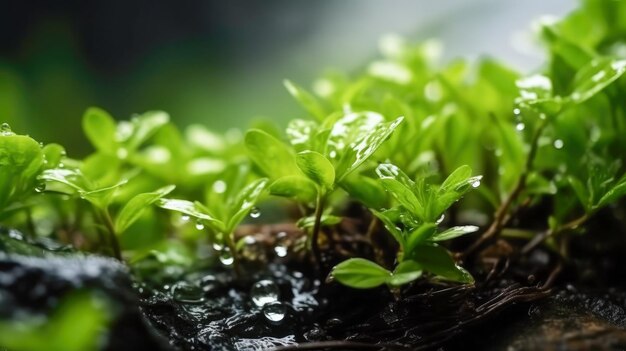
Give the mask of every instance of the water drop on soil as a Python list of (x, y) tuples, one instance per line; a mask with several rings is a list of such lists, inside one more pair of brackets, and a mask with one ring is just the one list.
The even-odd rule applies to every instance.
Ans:
[(277, 301), (268, 303), (263, 306), (263, 314), (267, 321), (273, 324), (279, 324), (284, 320), (286, 312), (286, 306), (280, 302)]
[(250, 294), (252, 301), (257, 307), (262, 307), (268, 303), (277, 302), (279, 297), (279, 288), (273, 281), (269, 280), (261, 280), (254, 284), (251, 290)]
[(198, 285), (182, 281), (175, 284), (171, 287), (171, 291), (173, 299), (179, 302), (188, 303), (200, 303), (204, 301), (203, 292), (202, 288)]

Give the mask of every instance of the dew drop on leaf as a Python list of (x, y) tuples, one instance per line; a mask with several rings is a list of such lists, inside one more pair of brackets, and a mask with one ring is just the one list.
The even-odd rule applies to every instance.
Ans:
[(189, 215), (184, 215), (180, 217), (181, 221), (185, 222), (189, 221), (190, 217)]
[(262, 307), (269, 303), (277, 302), (279, 298), (279, 289), (277, 285), (271, 280), (264, 279), (257, 282), (252, 286), (250, 293), (251, 298), (253, 303), (258, 307)]
[(439, 218), (435, 223), (436, 224), (438, 224), (442, 223), (445, 218), (445, 214), (442, 214)]
[(195, 227), (197, 230), (202, 230), (206, 227), (205, 226), (201, 221), (197, 221), (199, 222), (196, 222)]
[(479, 187), (481, 183), (480, 180), (477, 180), (472, 183), (471, 184), (472, 187), (475, 188)]
[(564, 145), (564, 144), (563, 140), (559, 139), (557, 139), (553, 142), (553, 146), (557, 149), (562, 149)]
[(264, 306), (262, 311), (264, 316), (267, 321), (273, 324), (280, 324), (284, 320), (286, 313), (286, 306), (282, 303), (277, 301), (269, 303)]
[(214, 242), (212, 245), (213, 249), (216, 251), (220, 251), (224, 249), (224, 245), (220, 243)]
[(39, 193), (44, 192), (46, 188), (46, 183), (44, 182), (39, 182), (35, 187), (35, 191)]
[(517, 123), (516, 128), (517, 131), (523, 131), (525, 128), (525, 124), (520, 122), (521, 123)]
[(14, 134), (11, 129), (10, 125), (7, 123), (2, 123), (0, 126), (0, 135), (7, 136), (13, 135)]

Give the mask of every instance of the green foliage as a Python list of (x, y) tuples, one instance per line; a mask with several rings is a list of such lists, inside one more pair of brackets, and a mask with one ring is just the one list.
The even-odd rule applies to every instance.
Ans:
[[(29, 136), (15, 134), (4, 124), (0, 130), (0, 217), (3, 225), (40, 235), (64, 238), (65, 232), (80, 236), (81, 249), (114, 254), (151, 269), (169, 264), (191, 265), (205, 238), (239, 260), (235, 233), (249, 213), (258, 213), (255, 206), (269, 207), (267, 221), (281, 221), (298, 211), (300, 219), (288, 217), (308, 234), (308, 247), (318, 262), (324, 232), (340, 232), (345, 210), (356, 202), (367, 208), (399, 245), (395, 267), (354, 258), (339, 264), (332, 273), (336, 281), (362, 289), (385, 285), (395, 288), (418, 279), (442, 279), (469, 284), (473, 278), (454, 261), (446, 242), (479, 230), (477, 225), (488, 224), (496, 231), (512, 226), (535, 231), (516, 219), (517, 209), (544, 204), (544, 217), (535, 219), (554, 235), (547, 242), (556, 249), (561, 236), (574, 229), (584, 229), (583, 222), (608, 206), (623, 211), (623, 198), (626, 193), (626, 106), (626, 58), (623, 51), (626, 28), (619, 14), (626, 13), (624, 2), (588, 0), (577, 10), (559, 22), (541, 24), (538, 32), (547, 49), (547, 64), (524, 75), (495, 60), (439, 62), (437, 41), (414, 45), (392, 35), (381, 41), (382, 56), (354, 75), (332, 72), (317, 80), (310, 91), (287, 80), (284, 85), (309, 118), (290, 120), (284, 132), (269, 122), (258, 122), (245, 133), (231, 132), (218, 134), (198, 124), (180, 131), (163, 111), (150, 111), (120, 122), (99, 108), (89, 108), (83, 118), (83, 130), (95, 151), (81, 160), (68, 157), (60, 144), (41, 145)], [(182, 219), (194, 217), (193, 225)]]
[(372, 210), (399, 244), (398, 265), (395, 270), (391, 272), (370, 261), (358, 258), (349, 259), (336, 266), (330, 275), (343, 284), (357, 288), (371, 288), (384, 284), (395, 286), (406, 284), (420, 277), (424, 271), (429, 272), (444, 279), (466, 283), (474, 282), (472, 276), (462, 268), (457, 266), (447, 250), (436, 243), (478, 231), (477, 226), (458, 226), (439, 232), (438, 225), (442, 220), (443, 213), (471, 189), (479, 186), (481, 177), (472, 175), (471, 169), (467, 166), (461, 166), (446, 178), (441, 185), (429, 184), (424, 177), (413, 181), (397, 167), (391, 164), (380, 164), (376, 170), (382, 184), (395, 200), (395, 207), (382, 211)]
[(80, 292), (68, 295), (56, 309), (51, 317), (43, 323), (42, 319), (36, 317), (28, 318), (22, 317), (22, 320), (0, 321), (0, 347), (15, 351), (93, 351), (102, 349), (101, 341), (111, 318), (110, 311), (105, 300), (90, 292)]

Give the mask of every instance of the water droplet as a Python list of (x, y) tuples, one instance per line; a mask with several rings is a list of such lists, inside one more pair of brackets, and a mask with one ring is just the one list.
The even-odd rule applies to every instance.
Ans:
[(274, 247), (274, 251), (276, 255), (277, 256), (281, 258), (286, 257), (288, 253), (288, 249), (286, 246), (278, 245)]
[(117, 150), (116, 154), (119, 159), (126, 159), (128, 156), (128, 151), (127, 149), (122, 147)]
[(262, 307), (267, 304), (278, 301), (279, 295), (279, 289), (277, 285), (271, 280), (261, 280), (254, 284), (251, 289), (250, 295), (253, 303), (258, 307)]
[(0, 135), (7, 136), (13, 135), (14, 134), (11, 129), (10, 125), (7, 123), (2, 123), (0, 126)]
[(475, 181), (471, 183), (471, 185), (474, 189), (475, 188), (479, 187), (481, 183), (480, 180), (475, 180)]
[(259, 218), (261, 214), (260, 210), (256, 207), (253, 207), (250, 211), (250, 217), (253, 218)]
[(221, 194), (225, 192), (227, 188), (227, 184), (222, 180), (218, 180), (213, 183), (212, 188), (215, 193)]
[(513, 110), (513, 114), (517, 116), (520, 115), (521, 111), (519, 108), (514, 108)]
[(182, 281), (172, 285), (171, 290), (172, 296), (176, 301), (186, 303), (200, 303), (204, 301), (203, 291), (199, 285), (194, 284)]
[(517, 131), (523, 131), (525, 128), (525, 124), (520, 122), (521, 123), (517, 123), (516, 128)]
[(233, 264), (234, 260), (234, 258), (231, 251), (228, 247), (225, 247), (221, 252), (219, 259), (221, 263), (225, 266), (229, 266)]
[(264, 305), (262, 310), (263, 314), (267, 321), (273, 324), (280, 324), (284, 320), (287, 310), (285, 305), (281, 302), (275, 301), (276, 302), (271, 302)]
[(562, 149), (564, 145), (564, 144), (563, 140), (559, 139), (557, 139), (553, 142), (553, 146), (557, 149)]
[(216, 277), (212, 275), (206, 275), (199, 280), (199, 284), (205, 294), (210, 293), (214, 291), (218, 288), (220, 284)]
[(202, 230), (206, 227), (205, 226), (201, 221), (197, 221), (199, 222), (196, 222), (195, 227), (197, 230)]
[(22, 234), (19, 231), (10, 229), (7, 234), (9, 238), (16, 240), (24, 240), (24, 238)]
[(244, 244), (241, 249), (241, 257), (249, 261), (266, 261), (266, 254), (265, 249), (261, 242), (255, 239), (255, 237), (249, 235), (244, 238), (243, 241)]
[(44, 192), (46, 188), (46, 183), (44, 182), (38, 182), (35, 187), (35, 191), (39, 193)]
[(189, 221), (190, 217), (189, 215), (183, 215), (180, 217), (181, 221), (185, 222)]
[(216, 251), (220, 251), (224, 249), (224, 245), (220, 243), (216, 242), (215, 241), (212, 245), (213, 249)]
[(437, 224), (438, 224), (442, 223), (445, 218), (445, 214), (442, 214), (439, 219), (434, 223)]
[(288, 236), (286, 232), (278, 232), (277, 237), (274, 249), (276, 256), (282, 258), (287, 256), (288, 254)]
[(64, 168), (65, 167), (64, 162), (63, 164), (62, 162), (58, 164), (58, 168)]
[(335, 150), (331, 150), (333, 151), (330, 151), (329, 156), (331, 159), (335, 159), (337, 156), (337, 152)]

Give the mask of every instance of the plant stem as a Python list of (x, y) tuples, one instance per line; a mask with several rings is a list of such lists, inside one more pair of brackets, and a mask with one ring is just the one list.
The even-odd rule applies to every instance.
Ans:
[(577, 228), (588, 220), (590, 216), (589, 214), (585, 214), (580, 217), (565, 224), (553, 230), (554, 229), (547, 230), (540, 234), (536, 236), (521, 249), (521, 254), (526, 254), (531, 251), (546, 239), (550, 237), (558, 235), (566, 231), (573, 230)]
[(525, 188), (528, 176), (532, 169), (532, 165), (538, 149), (538, 141), (546, 125), (548, 119), (543, 119), (533, 136), (531, 143), (531, 148), (527, 157), (524, 168), (514, 188), (497, 210), (492, 223), (479, 239), (474, 242), (461, 256), (461, 259), (465, 258), (469, 255), (483, 246), (487, 242), (492, 240), (499, 235), (500, 232), (510, 219), (510, 208)]
[(109, 233), (109, 239), (113, 252), (115, 258), (121, 261), (123, 261), (120, 247), (116, 232), (113, 223), (111, 216), (107, 209), (102, 209), (104, 210), (100, 210), (101, 216), (106, 227)]
[(236, 276), (239, 277), (241, 272), (240, 271), (239, 259), (237, 251), (237, 249), (234, 238), (234, 231), (232, 231), (227, 235), (225, 236), (225, 240), (228, 247), (231, 252), (231, 253), (233, 260), (233, 268)]
[(317, 265), (321, 266), (322, 261), (321, 258), (321, 254), (318, 241), (319, 239), (319, 234), (321, 226), (321, 221), (325, 199), (325, 194), (320, 194), (317, 198), (315, 213), (314, 225), (312, 230), (311, 239), (311, 249), (313, 253), (314, 259)]

